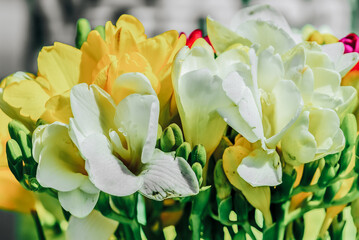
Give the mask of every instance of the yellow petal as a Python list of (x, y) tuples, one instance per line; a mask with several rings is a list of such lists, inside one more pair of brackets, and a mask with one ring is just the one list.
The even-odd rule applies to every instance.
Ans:
[(10, 106), (16, 109), (18, 109), (21, 111), (19, 113), (21, 117), (30, 117), (34, 122), (38, 119), (45, 110), (45, 102), (49, 99), (49, 95), (45, 91), (36, 81), (30, 80), (23, 80), (25, 81), (17, 82), (11, 84), (4, 89), (3, 100)]
[(80, 70), (80, 78), (79, 83), (86, 83), (91, 84), (95, 81), (92, 77), (93, 68), (95, 69), (99, 61), (105, 56), (109, 54), (109, 50), (105, 42), (97, 31), (91, 31), (88, 36), (87, 41), (82, 45), (81, 52), (82, 52)]
[(125, 14), (122, 14), (116, 23), (117, 30), (118, 29), (124, 29), (129, 30), (136, 39), (138, 41), (142, 41), (146, 39), (145, 30), (142, 24), (138, 19), (133, 16)]
[(11, 120), (1, 109), (0, 112), (0, 167), (7, 166), (6, 151), (5, 149), (6, 143), (10, 138), (8, 131), (8, 124)]
[(270, 191), (269, 187), (253, 187), (241, 178), (237, 172), (238, 165), (239, 165), (244, 157), (248, 156), (249, 150), (241, 146), (233, 146), (226, 149), (223, 155), (223, 168), (227, 177), (232, 185), (241, 191), (246, 198), (249, 203), (254, 207), (258, 209), (262, 212), (267, 226), (271, 225), (272, 221), (272, 217), (270, 211)]
[(66, 91), (65, 93), (51, 97), (46, 103), (45, 108), (45, 113), (40, 117), (48, 123), (54, 123), (52, 122), (58, 121), (63, 123), (68, 124), (71, 117), (73, 117), (70, 104), (70, 91)]
[(35, 208), (35, 200), (34, 196), (31, 192), (26, 190), (20, 185), (11, 172), (8, 167), (1, 167), (0, 170), (0, 208), (6, 210), (23, 212), (24, 213), (28, 213)]
[(48, 47), (44, 47), (41, 51), (38, 58), (38, 75), (43, 77), (47, 79), (51, 87), (51, 91), (55, 94), (59, 94), (64, 92), (68, 90), (72, 87), (79, 82), (79, 69), (81, 58), (81, 51), (75, 48), (68, 45), (56, 42), (53, 46)]

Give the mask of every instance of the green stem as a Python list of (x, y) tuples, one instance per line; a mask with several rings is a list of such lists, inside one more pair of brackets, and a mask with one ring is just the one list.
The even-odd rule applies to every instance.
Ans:
[(44, 233), (39, 217), (37, 213), (37, 211), (33, 210), (32, 209), (31, 214), (34, 220), (36, 227), (39, 240), (46, 240)]
[(287, 222), (285, 221), (287, 217), (289, 208), (290, 206), (290, 201), (286, 201), (288, 202), (283, 203), (282, 208), (282, 213), (280, 217), (277, 222), (278, 232), (277, 239), (279, 240), (283, 240), (285, 236), (285, 232), (287, 224)]
[[(323, 187), (319, 187), (318, 183), (313, 185), (305, 186), (299, 186), (294, 189), (293, 188), (292, 194), (288, 197), (291, 198), (295, 195), (302, 192), (315, 192), (323, 189)], [(338, 181), (339, 181), (353, 177), (357, 175), (357, 173), (353, 170), (344, 176), (341, 174), (329, 181), (329, 182), (326, 186), (332, 185)]]
[(332, 201), (331, 203), (326, 204), (322, 202), (316, 203), (318, 202), (309, 202), (304, 206), (293, 211), (294, 212), (289, 213), (285, 220), (286, 225), (291, 222), (298, 218), (303, 216), (306, 213), (312, 210), (322, 208), (326, 208), (334, 206), (343, 205), (347, 204), (353, 201), (358, 198), (359, 198), (359, 192), (353, 192), (348, 194), (344, 197), (340, 199)]

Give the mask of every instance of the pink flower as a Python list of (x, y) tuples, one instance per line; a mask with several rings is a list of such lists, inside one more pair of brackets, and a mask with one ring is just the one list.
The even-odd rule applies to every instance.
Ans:
[[(344, 53), (357, 52), (359, 53), (359, 36), (354, 33), (350, 33), (352, 34), (349, 34), (345, 37), (339, 40), (341, 42), (344, 44), (345, 49)], [(354, 66), (354, 68), (350, 71), (359, 71), (359, 63)]]

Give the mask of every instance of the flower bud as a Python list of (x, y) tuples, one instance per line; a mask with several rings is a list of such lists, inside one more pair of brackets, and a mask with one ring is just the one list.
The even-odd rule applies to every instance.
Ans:
[(350, 148), (354, 146), (355, 144), (356, 139), (357, 135), (357, 125), (355, 116), (352, 114), (347, 114), (344, 118), (340, 127), (342, 130), (345, 137), (346, 143), (346, 148)]
[(80, 49), (82, 45), (87, 39), (87, 37), (91, 30), (91, 26), (88, 20), (84, 18), (80, 18), (77, 22), (77, 33), (75, 43), (76, 41), (76, 46), (79, 50)]
[(189, 156), (191, 152), (191, 147), (189, 143), (187, 142), (183, 142), (176, 150), (176, 157), (181, 157), (185, 159), (186, 160), (188, 160)]
[(223, 169), (223, 160), (221, 159), (217, 161), (217, 162), (214, 169), (214, 183), (217, 193), (217, 197), (219, 200), (220, 201), (228, 198), (231, 194), (231, 192), (232, 188), (230, 183), (227, 178)]
[(308, 186), (311, 182), (319, 164), (319, 160), (315, 160), (317, 161), (310, 162), (305, 164), (304, 166), (303, 173), (300, 184), (302, 186)]
[(345, 171), (348, 167), (351, 161), (353, 153), (353, 149), (347, 148), (345, 148), (342, 152), (339, 160), (339, 164), (340, 166), (338, 171), (337, 174), (339, 174)]
[(324, 195), (324, 200), (323, 198), (324, 203), (330, 203), (333, 199), (339, 190), (341, 186), (341, 182), (339, 181), (337, 182), (336, 182), (327, 187), (327, 188)]
[(336, 173), (338, 169), (338, 165), (335, 166), (337, 166), (336, 168), (332, 166), (329, 164), (325, 164), (324, 168), (322, 169), (321, 174), (318, 180), (318, 183), (319, 187), (325, 187), (330, 181), (331, 180), (336, 176)]
[(160, 139), (160, 147), (162, 151), (166, 152), (170, 152), (175, 145), (176, 141), (172, 128), (168, 127), (163, 131), (163, 132)]
[(8, 165), (11, 171), (15, 177), (19, 182), (22, 181), (23, 177), (23, 159), (22, 152), (19, 145), (18, 144), (14, 139), (10, 139), (6, 144), (6, 153), (8, 161)]
[(32, 147), (31, 140), (27, 134), (24, 131), (20, 130), (17, 135), (18, 135), (17, 140), (18, 143), (21, 149), (24, 159), (25, 163), (30, 163), (30, 161), (32, 157)]
[(190, 155), (190, 161), (191, 165), (195, 163), (196, 162), (200, 163), (202, 167), (204, 167), (206, 163), (206, 150), (203, 145), (199, 144), (194, 147)]
[(96, 26), (94, 30), (95, 30), (99, 33), (103, 40), (105, 40), (105, 27), (101, 25), (97, 26)]
[(340, 158), (341, 154), (341, 152), (339, 152), (337, 153), (328, 155), (324, 157), (325, 161), (325, 163), (330, 165), (334, 167), (338, 162)]
[(351, 205), (351, 214), (353, 218), (354, 225), (356, 226), (357, 231), (359, 231), (359, 198), (358, 198), (352, 202)]
[(20, 131), (23, 131), (26, 135), (31, 133), (30, 132), (29, 129), (23, 124), (20, 122), (16, 120), (13, 120), (9, 122), (8, 126), (8, 130), (11, 138), (17, 140), (18, 140), (18, 134), (16, 134)]
[(196, 162), (192, 165), (192, 169), (196, 175), (197, 179), (199, 183), (199, 185), (200, 187), (203, 181), (202, 174), (203, 174), (203, 170), (201, 164), (197, 162)]
[(183, 141), (183, 136), (182, 132), (180, 128), (177, 124), (173, 123), (168, 126), (172, 129), (174, 136), (175, 140), (175, 144), (174, 147), (177, 148), (182, 144), (184, 140)]

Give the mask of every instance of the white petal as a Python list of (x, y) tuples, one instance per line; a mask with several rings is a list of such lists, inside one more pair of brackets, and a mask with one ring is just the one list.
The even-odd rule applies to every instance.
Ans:
[(270, 46), (274, 47), (276, 53), (282, 54), (286, 52), (295, 46), (295, 41), (291, 38), (289, 34), (283, 30), (267, 22), (256, 21), (254, 20), (249, 20), (239, 25), (236, 31), (240, 36), (249, 39), (253, 43), (260, 45), (259, 52), (266, 49)]
[(74, 216), (80, 218), (82, 218), (88, 215), (94, 208), (97, 202), (99, 196), (99, 192), (98, 192), (94, 194), (90, 194), (79, 189), (77, 189), (67, 192), (60, 192), (58, 193), (58, 197), (62, 207), (67, 211), (68, 211)]
[(226, 123), (238, 132), (240, 131), (241, 135), (243, 135), (248, 141), (253, 143), (254, 142), (258, 141), (260, 139), (255, 133), (252, 128), (242, 117), (239, 111), (238, 112), (238, 107), (233, 105), (234, 106), (231, 106), (219, 108), (217, 110)]
[(309, 162), (313, 161), (315, 159), (316, 149), (316, 142), (314, 136), (308, 131), (309, 125), (309, 111), (304, 111), (300, 116), (295, 123), (285, 135), (282, 140), (281, 143), (284, 160), (288, 163), (295, 165), (303, 164)]
[(224, 52), (231, 46), (235, 44), (241, 44), (245, 46), (251, 46), (252, 44), (248, 39), (244, 38), (228, 28), (210, 18), (211, 17), (207, 17), (207, 30), (209, 38), (216, 51), (216, 52), (220, 54)]
[(271, 23), (272, 24), (284, 30), (288, 33), (292, 32), (291, 31), (290, 27), (283, 15), (278, 11), (269, 5), (253, 5), (255, 6), (248, 7), (241, 9), (238, 13), (233, 16), (231, 23), (231, 29), (235, 30), (242, 23), (249, 20), (258, 20)]
[(258, 58), (258, 77), (258, 87), (266, 91), (271, 91), (278, 81), (282, 79), (284, 75), (284, 69), (283, 64), (281, 58), (278, 54), (273, 54), (273, 48), (268, 48), (261, 52)]
[(74, 216), (70, 216), (69, 225), (66, 234), (68, 240), (97, 240), (102, 239), (104, 240), (109, 239), (116, 229), (118, 225), (118, 222), (105, 217), (98, 211), (94, 210), (87, 217), (83, 218), (78, 218)]
[(359, 58), (359, 54), (356, 52), (351, 52), (353, 53), (349, 53), (342, 55), (336, 65), (336, 69), (341, 75), (343, 78), (358, 62)]
[(174, 158), (173, 154), (165, 153), (157, 149), (156, 150), (151, 161), (148, 165), (145, 166), (145, 170), (141, 174), (145, 180), (140, 192), (148, 198), (161, 201), (166, 198), (179, 197), (183, 197), (197, 194), (199, 190), (198, 181), (195, 174), (189, 164), (181, 157)]
[(256, 149), (242, 160), (241, 164), (238, 166), (237, 171), (240, 176), (247, 182), (254, 187), (263, 186), (274, 186), (279, 185), (282, 181), (282, 169), (280, 161), (279, 156), (276, 151), (272, 151), (269, 153), (262, 149)]
[[(181, 120), (183, 126), (185, 139), (191, 144), (194, 145), (200, 144), (204, 145), (208, 153), (213, 151), (219, 142), (225, 130), (226, 124), (217, 112), (216, 110), (220, 107), (228, 106), (232, 104), (222, 89), (222, 80), (217, 75), (213, 76), (208, 69), (202, 69), (190, 72), (182, 76), (179, 81), (178, 88), (176, 91), (176, 99)], [(207, 130), (211, 128), (211, 132)]]
[[(285, 132), (296, 120), (299, 116), (302, 110), (303, 106), (303, 101), (300, 93), (295, 85), (292, 81), (285, 80), (281, 80), (274, 88), (272, 94), (275, 99), (273, 105), (274, 105), (272, 114), (265, 114), (271, 117), (272, 136), (267, 140), (267, 145), (271, 148), (275, 148), (276, 144), (280, 141)], [(262, 110), (266, 112), (266, 109)]]
[(113, 84), (111, 95), (116, 103), (118, 103), (127, 96), (131, 94), (136, 93), (143, 95), (156, 95), (155, 91), (154, 91), (150, 82), (146, 76), (141, 73), (135, 72), (133, 73), (126, 73), (121, 75), (117, 78)]
[(78, 187), (86, 180), (85, 163), (79, 154), (78, 150), (68, 135), (68, 129), (66, 125), (56, 122), (44, 128), (42, 139), (44, 145), (39, 155), (39, 163), (36, 176), (40, 184), (45, 187), (50, 187), (60, 191), (70, 191)]
[(112, 154), (112, 148), (107, 138), (101, 134), (93, 134), (86, 138), (81, 145), (82, 153), (86, 159), (86, 168), (90, 179), (98, 189), (115, 196), (127, 196), (137, 191), (142, 185), (143, 179), (134, 175), (122, 162), (122, 161)]
[(96, 85), (89, 86), (84, 83), (72, 87), (70, 98), (71, 104), (71, 108), (74, 116), (74, 120), (79, 131), (86, 137), (94, 133), (101, 133), (108, 134), (109, 129), (113, 129), (113, 121), (115, 113), (115, 107), (113, 102), (110, 96), (100, 88)]
[(159, 102), (156, 96), (150, 95), (146, 95), (132, 94), (120, 102), (116, 108), (115, 122), (117, 129), (124, 134), (128, 142), (131, 152), (131, 158), (140, 159), (142, 163), (146, 163), (150, 160), (156, 145), (158, 125), (159, 109)]

